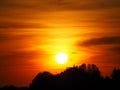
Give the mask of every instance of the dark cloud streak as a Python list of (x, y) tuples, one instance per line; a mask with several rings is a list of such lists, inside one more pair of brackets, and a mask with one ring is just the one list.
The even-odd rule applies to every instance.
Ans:
[(120, 44), (120, 36), (112, 36), (108, 37), (94, 38), (89, 40), (83, 41), (83, 42), (78, 44), (78, 45), (85, 46), (92, 46), (101, 45), (105, 45), (116, 44)]
[(115, 46), (107, 50), (118, 53), (120, 54), (120, 44), (119, 46)]
[[(16, 21), (16, 22), (12, 22), (12, 21), (10, 22), (9, 20), (8, 22), (0, 22), (0, 29), (7, 29), (8, 28), (8, 29), (15, 29), (15, 28), (19, 28), (20, 29), (20, 28), (48, 28), (48, 26), (47, 25), (44, 25), (39, 23), (24, 23), (24, 22), (18, 22)], [(49, 28), (50, 28), (50, 27)]]
[(0, 7), (3, 8), (21, 8), (26, 9), (24, 8), (33, 9), (35, 10), (36, 9), (43, 11), (41, 10), (45, 11), (43, 10), (74, 10), (89, 9), (87, 10), (92, 9), (96, 9), (111, 8), (116, 8), (120, 7), (120, 0), (96, 0), (88, 1), (90, 0), (73, 0), (75, 1), (69, 0), (41, 0), (43, 1), (39, 0), (31, 0), (27, 1), (29, 0), (23, 1), (19, 0), (15, 1), (17, 0), (2, 0), (0, 4)]

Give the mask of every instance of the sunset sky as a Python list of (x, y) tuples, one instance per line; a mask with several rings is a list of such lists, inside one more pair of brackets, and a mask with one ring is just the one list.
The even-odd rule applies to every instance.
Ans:
[[(21, 86), (25, 86), (29, 85), (38, 72), (47, 71), (51, 72), (51, 73), (55, 74), (60, 72), (66, 68), (75, 65), (80, 65), (84, 63), (89, 64), (94, 64), (98, 66), (103, 76), (108, 75), (112, 72), (113, 68), (120, 68), (120, 0), (0, 0), (0, 86), (9, 85)], [(65, 52), (68, 56), (68, 62), (63, 65), (56, 63), (55, 58), (56, 54), (61, 52)]]

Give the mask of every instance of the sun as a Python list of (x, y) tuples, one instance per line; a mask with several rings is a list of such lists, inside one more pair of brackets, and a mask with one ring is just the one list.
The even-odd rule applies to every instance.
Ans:
[(56, 56), (56, 62), (59, 64), (65, 64), (68, 60), (68, 55), (65, 53), (58, 53)]

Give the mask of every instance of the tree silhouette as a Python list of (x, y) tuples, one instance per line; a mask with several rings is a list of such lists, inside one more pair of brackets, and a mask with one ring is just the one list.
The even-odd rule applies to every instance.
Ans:
[(112, 71), (111, 77), (113, 80), (120, 81), (120, 69), (118, 69), (114, 68), (113, 73)]
[(114, 68), (112, 73), (111, 74), (111, 80), (112, 78), (111, 86), (114, 86), (111, 88), (113, 88), (117, 90), (119, 88), (120, 90), (120, 69)]
[(39, 73), (33, 80), (31, 85), (30, 86), (31, 89), (33, 90), (37, 90), (41, 89), (48, 90), (50, 87), (51, 89), (53, 85), (52, 81), (53, 83), (53, 79), (54, 79), (52, 74), (48, 72), (42, 72), (44, 73)]
[(94, 90), (99, 87), (101, 86), (98, 86), (103, 84), (101, 83), (103, 79), (103, 78), (100, 73), (99, 69), (94, 64), (86, 66), (86, 64), (82, 64), (81, 66), (75, 66), (67, 68), (65, 68), (67, 69), (59, 74), (55, 75), (53, 75), (48, 72), (39, 73), (33, 80), (30, 86), (30, 89), (33, 90), (38, 90), (42, 89), (47, 90), (51, 89), (52, 90), (61, 89), (59, 90), (63, 89), (61, 90), (69, 89), (71, 90), (72, 89), (74, 90), (75, 88), (78, 89), (85, 89), (85, 90), (90, 88)]

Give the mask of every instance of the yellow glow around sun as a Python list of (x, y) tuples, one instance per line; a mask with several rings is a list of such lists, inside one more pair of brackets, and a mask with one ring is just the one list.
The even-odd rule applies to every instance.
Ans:
[(64, 64), (68, 61), (68, 57), (66, 53), (58, 53), (56, 56), (56, 62), (59, 64)]

